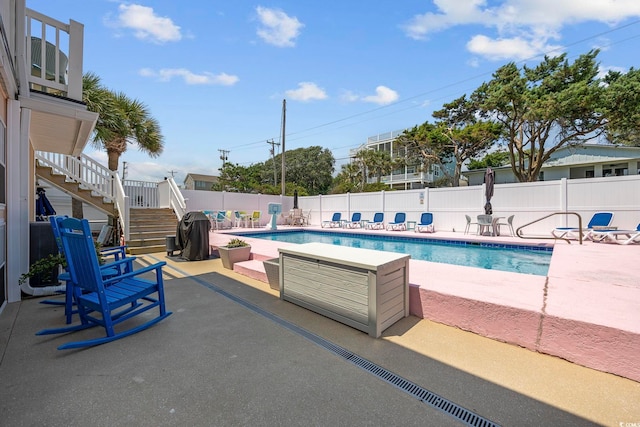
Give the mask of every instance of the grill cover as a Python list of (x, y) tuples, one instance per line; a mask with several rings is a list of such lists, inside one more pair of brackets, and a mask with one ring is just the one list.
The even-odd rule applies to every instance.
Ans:
[(180, 250), (180, 257), (185, 260), (196, 261), (209, 259), (209, 238), (210, 222), (208, 217), (204, 213), (197, 211), (186, 213), (178, 224), (176, 232), (176, 249)]

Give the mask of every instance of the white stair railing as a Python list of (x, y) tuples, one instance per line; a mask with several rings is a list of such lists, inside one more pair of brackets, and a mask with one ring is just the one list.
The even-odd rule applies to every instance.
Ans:
[(82, 154), (78, 157), (69, 156), (64, 154), (48, 152), (37, 151), (35, 155), (36, 160), (43, 166), (50, 167), (55, 174), (65, 175), (69, 181), (76, 182), (83, 188), (89, 189), (95, 194), (101, 197), (107, 202), (114, 203), (115, 207), (118, 212), (118, 218), (126, 239), (129, 237), (129, 198), (125, 194), (123, 187), (117, 172), (110, 170), (86, 155)]

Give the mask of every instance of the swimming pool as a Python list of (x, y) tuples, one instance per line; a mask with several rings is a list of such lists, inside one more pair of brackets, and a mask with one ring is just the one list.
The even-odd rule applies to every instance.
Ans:
[(246, 237), (257, 238), (299, 244), (315, 242), (369, 249), (410, 254), (412, 259), (497, 270), (520, 273), (546, 276), (551, 258), (552, 248), (546, 247), (483, 243), (422, 238), (413, 238), (404, 236), (370, 235), (315, 231), (273, 231), (268, 232), (234, 233)]

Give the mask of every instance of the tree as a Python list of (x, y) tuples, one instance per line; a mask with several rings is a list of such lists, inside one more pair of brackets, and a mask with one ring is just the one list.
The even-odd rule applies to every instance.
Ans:
[[(466, 161), (485, 152), (498, 140), (501, 134), (501, 128), (499, 124), (488, 121), (481, 121), (476, 114), (476, 106), (464, 96), (444, 105), (442, 109), (434, 112), (433, 116), (439, 120), (432, 124), (427, 122), (406, 131), (398, 138), (398, 142), (407, 149), (407, 162), (421, 165), (422, 170), (429, 170), (431, 165), (437, 165), (446, 178), (438, 183), (459, 187), (462, 166)], [(448, 164), (453, 164), (453, 174), (448, 167)]]
[[(306, 147), (286, 151), (285, 156), (286, 165), (285, 184), (285, 191), (289, 196), (289, 190), (288, 183), (292, 183), (304, 188), (309, 195), (325, 194), (331, 187), (333, 179), (334, 165), (335, 161), (333, 155), (330, 150), (317, 146)], [(262, 171), (261, 177), (264, 183), (273, 181), (274, 160), (277, 174), (281, 176), (282, 155), (278, 154), (274, 159), (270, 159), (262, 164)]]
[(619, 143), (632, 146), (640, 146), (640, 70), (632, 68), (626, 74), (611, 71), (603, 78), (603, 82), (606, 87), (604, 99), (604, 104), (605, 112), (608, 122), (606, 127), (607, 137), (612, 143)]
[(332, 188), (330, 192), (333, 194), (343, 194), (348, 192), (352, 193), (362, 191), (364, 184), (363, 172), (360, 166), (357, 162), (353, 162), (343, 165), (342, 165), (340, 173), (334, 178)]
[(260, 185), (260, 177), (262, 170), (262, 164), (257, 164), (246, 167), (226, 161), (219, 170), (219, 176), (218, 183), (214, 185), (212, 189), (218, 191), (223, 191), (247, 193), (256, 192)]
[(136, 144), (138, 148), (152, 157), (158, 157), (162, 152), (164, 143), (159, 124), (156, 119), (152, 117), (146, 105), (136, 99), (131, 99), (121, 92), (115, 93), (103, 87), (95, 74), (87, 73), (83, 78), (83, 99), (90, 111), (98, 112), (100, 116), (95, 128), (93, 145), (97, 148), (106, 150), (108, 157), (108, 168), (113, 171), (117, 170), (120, 156), (125, 152), (129, 144)]
[(599, 137), (604, 133), (607, 122), (603, 100), (606, 89), (597, 78), (598, 66), (595, 60), (598, 50), (581, 55), (572, 65), (566, 59), (566, 54), (555, 57), (546, 57), (538, 66), (531, 68), (524, 66), (521, 71), (514, 62), (497, 69), (492, 80), (481, 85), (471, 96), (472, 101), (477, 104), (481, 116), (505, 126), (504, 136), (509, 154), (512, 170), (517, 179), (522, 182), (536, 181), (543, 165), (555, 151), (564, 146), (583, 143)]
[(391, 174), (391, 172), (400, 166), (401, 162), (398, 161), (391, 158), (391, 154), (387, 151), (372, 149), (362, 149), (356, 154), (356, 158), (362, 168), (363, 175), (369, 178), (376, 177), (376, 183), (380, 184), (381, 182), (382, 176)]
[(491, 153), (486, 154), (481, 160), (471, 159), (467, 166), (468, 170), (482, 169), (490, 167), (494, 168), (497, 167), (504, 166), (510, 163), (509, 156), (508, 152), (502, 151), (496, 151)]

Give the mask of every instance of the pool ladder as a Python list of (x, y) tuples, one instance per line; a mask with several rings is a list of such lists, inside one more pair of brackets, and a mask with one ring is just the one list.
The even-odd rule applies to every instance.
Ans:
[(582, 219), (580, 215), (576, 212), (563, 211), (561, 212), (555, 212), (545, 216), (523, 225), (517, 228), (515, 232), (517, 236), (521, 238), (534, 239), (551, 239), (556, 240), (558, 239), (563, 240), (570, 244), (571, 244), (571, 240), (567, 238), (554, 236), (552, 237), (545, 237), (541, 236), (529, 237), (522, 235), (522, 229), (531, 225), (539, 222), (553, 216), (558, 215), (575, 215), (578, 219), (578, 240), (581, 245), (583, 242), (583, 236)]

